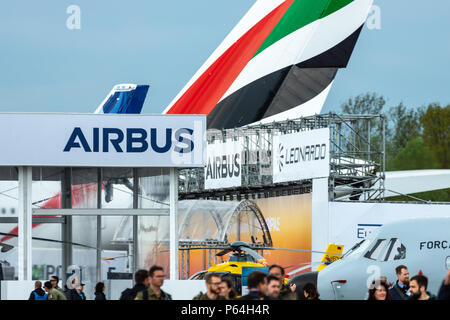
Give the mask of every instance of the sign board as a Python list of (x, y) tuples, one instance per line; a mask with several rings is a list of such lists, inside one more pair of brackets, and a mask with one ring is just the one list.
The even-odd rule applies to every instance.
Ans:
[(228, 141), (230, 142), (209, 144), (206, 151), (207, 158), (205, 170), (205, 189), (212, 189), (236, 187), (241, 186), (242, 158), (242, 145), (240, 141)]
[(324, 128), (315, 130), (301, 132), (277, 136), (273, 136), (273, 182), (276, 183), (316, 178), (329, 177), (329, 128)]
[(78, 166), (97, 167), (203, 167), (205, 163), (205, 155), (206, 117), (202, 115), (127, 115), (105, 114), (65, 114), (21, 113), (1, 113), (0, 118), (0, 166), (55, 166), (74, 167)]

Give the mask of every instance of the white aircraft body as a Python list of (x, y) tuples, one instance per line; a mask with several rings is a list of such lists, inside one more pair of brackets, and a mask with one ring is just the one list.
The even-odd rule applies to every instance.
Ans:
[(397, 279), (394, 269), (401, 264), (407, 266), (411, 277), (422, 272), (429, 280), (427, 291), (437, 294), (448, 269), (450, 269), (450, 212), (448, 218), (422, 218), (403, 220), (385, 224), (367, 238), (356, 245), (340, 259), (332, 263), (317, 274), (317, 287), (320, 294), (320, 299), (329, 300), (358, 300), (367, 299), (369, 286), (381, 276), (386, 276), (389, 282), (394, 283)]

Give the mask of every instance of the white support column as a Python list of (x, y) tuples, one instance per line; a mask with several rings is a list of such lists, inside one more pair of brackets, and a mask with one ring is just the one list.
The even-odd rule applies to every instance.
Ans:
[[(328, 200), (329, 202), (328, 193), (328, 178), (320, 178), (318, 179), (312, 179), (312, 184), (312, 243), (311, 241), (312, 250), (321, 251), (325, 251), (330, 239), (329, 230), (329, 209)], [(312, 253), (312, 262), (317, 262), (321, 260), (323, 254), (316, 253)]]
[(170, 262), (170, 280), (178, 280), (179, 278), (178, 262), (179, 258), (178, 242), (179, 238), (178, 231), (178, 172), (176, 168), (171, 168), (170, 171), (170, 222)]
[(18, 176), (19, 180), (19, 188), (18, 219), (18, 281), (32, 281), (32, 167), (19, 167), (19, 172)]

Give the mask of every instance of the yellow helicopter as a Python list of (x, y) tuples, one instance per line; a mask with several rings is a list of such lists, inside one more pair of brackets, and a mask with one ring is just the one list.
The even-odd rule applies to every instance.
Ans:
[[(226, 275), (230, 277), (234, 284), (234, 289), (240, 294), (241, 290), (242, 276), (242, 267), (268, 267), (266, 260), (258, 253), (253, 249), (274, 250), (296, 251), (305, 252), (312, 252), (310, 250), (275, 248), (253, 248), (248, 243), (240, 241), (232, 242), (229, 247), (223, 248), (224, 249), (215, 255), (218, 256), (223, 256), (229, 253), (233, 253), (229, 257), (228, 261), (215, 265), (214, 265), (207, 270), (200, 271), (190, 277), (189, 280), (202, 280), (207, 273), (215, 273), (221, 275)], [(342, 256), (343, 249), (343, 245), (329, 244), (324, 254), (316, 271), (320, 271), (328, 265), (337, 260)], [(284, 281), (285, 284), (290, 280), (286, 277)]]

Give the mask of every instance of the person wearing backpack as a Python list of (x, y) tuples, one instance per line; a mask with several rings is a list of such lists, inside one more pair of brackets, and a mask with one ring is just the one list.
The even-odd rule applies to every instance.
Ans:
[(48, 297), (46, 292), (42, 289), (42, 285), (41, 281), (36, 281), (35, 284), (35, 290), (32, 291), (28, 300), (48, 300)]
[(142, 291), (146, 289), (147, 289), (149, 280), (148, 277), (148, 271), (146, 270), (141, 269), (141, 270), (136, 271), (134, 276), (135, 282), (135, 284), (133, 288), (128, 288), (123, 291), (119, 300), (134, 300), (137, 294)]

